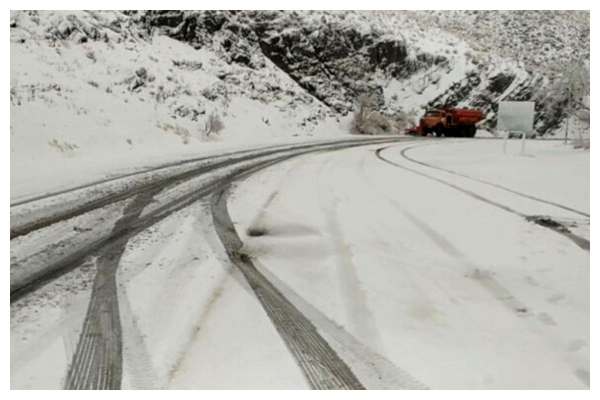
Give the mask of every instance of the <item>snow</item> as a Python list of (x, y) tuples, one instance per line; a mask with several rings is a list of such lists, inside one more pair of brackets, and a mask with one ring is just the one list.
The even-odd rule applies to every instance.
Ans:
[[(504, 153), (502, 140), (430, 140), (394, 145), (379, 153), (396, 166), (376, 158), (374, 146), (301, 156), (254, 174), (232, 188), (228, 206), (237, 231), (258, 270), (303, 313), (367, 388), (574, 389), (589, 388), (589, 253), (562, 235), (525, 220), (522, 215), (546, 215), (568, 226), (575, 234), (589, 239), (589, 216), (511, 193), (508, 189), (589, 213), (589, 152), (554, 141), (527, 140), (525, 154), (520, 154), (521, 141), (509, 141)], [(342, 138), (348, 134), (351, 115), (337, 117), (267, 59), (259, 70), (227, 63), (209, 47), (198, 49), (162, 35), (149, 36), (120, 12), (11, 12), (11, 202), (180, 161), (267, 146)], [(230, 262), (214, 229), (208, 202), (197, 201), (129, 239), (116, 276), (123, 337), (123, 388), (307, 389), (309, 384), (242, 274)], [(496, 30), (489, 40), (469, 40), (466, 26), (447, 26), (448, 20), (436, 14), (381, 12), (316, 12), (307, 13), (306, 20), (342, 15), (345, 22), (366, 33), (377, 28), (406, 41), (410, 59), (421, 52), (444, 55), (449, 62), (400, 80), (378, 78), (388, 105), (417, 118), (427, 103), (445, 94), (475, 70), (481, 73), (479, 88), (487, 88), (488, 78), (506, 70), (516, 77), (498, 99), (505, 98), (531, 76), (522, 63), (506, 59), (507, 45)], [(62, 388), (80, 333), (95, 276), (96, 260), (92, 259), (11, 305), (11, 388)], [(24, 264), (34, 272), (109, 235), (130, 201), (125, 200), (11, 241), (11, 265)], [(12, 223), (34, 219), (107, 194), (118, 193), (144, 181), (190, 170), (208, 161), (199, 160), (181, 166), (124, 177), (56, 198), (10, 208)], [(172, 200), (194, 192), (197, 187), (236, 172), (243, 163), (164, 189), (140, 215), (145, 216)], [(209, 134), (205, 128), (210, 115), (223, 121), (223, 131)], [(476, 198), (434, 180), (443, 180), (480, 197)], [(406, 155), (446, 171), (417, 164), (403, 157), (402, 149)], [(501, 55), (480, 52), (499, 44)], [(431, 21), (443, 22), (444, 28), (423, 28)], [(565, 54), (557, 51), (547, 55), (550, 60)], [(483, 57), (489, 66), (480, 72)]]
[[(121, 261), (118, 277), (124, 360), (123, 388), (274, 388), (307, 388), (307, 384), (279, 336), (241, 275), (229, 266), (221, 244), (212, 226), (210, 214), (205, 204), (200, 202), (169, 217), (130, 240)], [(62, 388), (68, 367), (76, 345), (89, 297), (89, 285), (72, 296), (64, 291), (65, 284), (79, 277), (78, 285), (82, 285), (81, 272), (75, 270), (32, 296), (26, 297), (11, 307), (11, 388)], [(272, 369), (268, 375), (261, 367)]]
[[(231, 146), (240, 147), (294, 139), (337, 137), (347, 135), (350, 116), (338, 117), (265, 57), (263, 67), (255, 69), (226, 62), (219, 52), (207, 45), (199, 49), (157, 33), (151, 36), (137, 25), (131, 17), (120, 12), (64, 11), (12, 11), (11, 19), (11, 200), (15, 200), (200, 154), (213, 153)], [(445, 56), (449, 64), (416, 73), (407, 79), (373, 78), (382, 86), (389, 111), (403, 109), (413, 120), (418, 118), (426, 104), (442, 95), (486, 63), (487, 68), (479, 72), (482, 82), (474, 93), (486, 86), (486, 79), (502, 71), (517, 77), (499, 99), (506, 97), (529, 76), (522, 64), (505, 56), (507, 45), (497, 29), (489, 39), (477, 32), (477, 41), (468, 37), (472, 29), (465, 21), (482, 20), (488, 25), (502, 21), (521, 33), (520, 16), (504, 13), (493, 18), (487, 14), (483, 19), (470, 12), (437, 13), (403, 12), (313, 11), (301, 15), (308, 21), (331, 20), (366, 32), (381, 31), (385, 37), (400, 38), (406, 42), (409, 60), (422, 53)], [(572, 43), (579, 27), (568, 28), (547, 57), (566, 56), (571, 47), (558, 45)], [(217, 134), (206, 134), (206, 122), (211, 115), (217, 116), (225, 127)], [(487, 47), (499, 46), (502, 54), (474, 51), (482, 43)], [(556, 15), (566, 21), (581, 21), (585, 13)], [(534, 21), (544, 21), (548, 16), (543, 13), (534, 13)], [(453, 14), (460, 15), (461, 24), (451, 24)], [(527, 48), (529, 54), (537, 39), (532, 39)]]
[(407, 154), (414, 158), (444, 168), (496, 183), (512, 189), (565, 205), (589, 213), (590, 209), (590, 155), (589, 151), (574, 149), (560, 141), (527, 140), (525, 146), (525, 155), (521, 155), (521, 140), (508, 140), (505, 155), (502, 140), (491, 144), (478, 141), (446, 143), (429, 146), (419, 146)]
[(560, 69), (565, 60), (585, 58), (590, 47), (582, 46), (580, 39), (588, 37), (589, 11), (566, 12), (554, 10), (523, 10), (516, 12), (505, 10), (455, 10), (453, 11), (414, 11), (414, 16), (422, 26), (435, 26), (466, 41), (474, 47), (479, 56), (485, 57), (495, 53), (497, 56), (522, 60), (533, 71)]
[[(121, 318), (135, 320), (137, 332), (125, 331), (126, 345), (132, 354), (134, 345), (147, 353), (149, 364), (142, 372), (141, 378), (148, 379), (148, 368), (154, 377), (153, 388), (187, 388), (284, 387), (288, 385), (303, 387), (303, 377), (287, 376), (281, 372), (282, 379), (275, 373), (267, 377), (255, 365), (279, 363), (277, 371), (295, 371), (294, 363), (287, 357), (285, 346), (261, 310), (260, 305), (240, 276), (229, 267), (223, 264), (224, 256), (204, 205), (198, 204), (166, 221), (136, 243), (131, 243), (123, 259), (119, 278), (123, 297), (129, 305), (129, 312)], [(140, 368), (140, 357), (126, 361), (125, 375), (129, 377), (124, 387), (137, 388), (134, 370)], [(142, 343), (134, 343), (139, 336)], [(262, 342), (269, 346), (259, 346)], [(158, 248), (156, 242), (162, 243)], [(246, 372), (254, 370), (255, 374)]]
[[(303, 158), (253, 176), (238, 186), (230, 200), (230, 212), (249, 254), (285, 287), (292, 288), (300, 299), (295, 305), (301, 309), (315, 308), (374, 353), (381, 354), (422, 384), (434, 388), (582, 388), (588, 384), (589, 362), (589, 254), (556, 233), (530, 223), (521, 218), (467, 197), (453, 189), (377, 160), (369, 149), (352, 149), (347, 151)], [(459, 144), (423, 146), (430, 158), (473, 153)], [(257, 224), (257, 217), (265, 235), (248, 237), (247, 232)], [(498, 141), (481, 141), (480, 148), (498, 148)], [(404, 144), (383, 152), (393, 159)], [(347, 347), (340, 355), (350, 360)], [(495, 171), (493, 161), (488, 173)], [(577, 196), (585, 197), (581, 189)]]
[(47, 285), (39, 296), (25, 297), (11, 304), (11, 321), (10, 328), (11, 346), (11, 388), (28, 389), (60, 389), (69, 363), (77, 345), (90, 297), (91, 287), (95, 273), (95, 263), (89, 263), (64, 275)]
[[(589, 384), (589, 254), (563, 236), (413, 172), (378, 160), (373, 151), (381, 145), (300, 156), (257, 173), (234, 186), (228, 202), (233, 223), (256, 267), (304, 314), (367, 388), (586, 388)], [(240, 272), (231, 265), (215, 232), (208, 204), (202, 201), (173, 214), (128, 241), (117, 276), (120, 313), (123, 332), (123, 388), (308, 388), (307, 383), (284, 343)], [(407, 155), (473, 175), (473, 165), (478, 165), (477, 177), (561, 202), (562, 187), (550, 182), (567, 182), (573, 189), (571, 206), (584, 207), (588, 155), (556, 142), (530, 141), (527, 148), (536, 158), (515, 155), (513, 141), (507, 155), (500, 153), (501, 140), (431, 140), (394, 145), (380, 153), (389, 160), (447, 181), (525, 212), (552, 210), (547, 204), (539, 204), (539, 208), (460, 177), (411, 163), (401, 157), (401, 150), (414, 146)], [(86, 270), (77, 269), (11, 306), (11, 388), (61, 388), (86, 310), (94, 268), (93, 259)], [(553, 172), (552, 180), (542, 178), (545, 171)], [(522, 184), (514, 175), (530, 178)], [(75, 292), (63, 290), (75, 284)]]
[[(403, 80), (395, 79), (384, 80), (381, 82), (386, 100), (392, 109), (400, 108), (406, 112), (416, 121), (423, 114), (423, 107), (450, 89), (452, 85), (460, 83), (471, 72), (475, 71), (476, 67), (471, 58), (472, 48), (464, 41), (449, 33), (431, 26), (424, 27), (410, 22), (410, 17), (401, 13), (376, 12), (368, 17), (378, 22), (378, 26), (390, 31), (397, 37), (405, 38), (409, 46), (409, 58), (415, 59), (417, 51), (435, 55), (442, 55), (447, 58), (447, 63), (433, 66), (426, 70), (418, 72)], [(401, 24), (397, 19), (404, 20)]]
[(459, 46), (460, 50), (459, 56), (451, 57), (447, 66), (435, 66), (428, 70), (413, 75), (408, 79), (403, 81), (395, 80), (390, 80), (384, 88), (385, 97), (389, 100), (391, 104), (397, 105), (406, 111), (414, 117), (418, 118), (422, 116), (422, 107), (442, 94), (449, 89), (452, 85), (460, 82), (468, 72), (474, 69), (474, 66), (469, 64), (468, 60), (464, 57), (464, 53), (467, 51), (467, 47)]
[[(345, 134), (335, 118), (325, 118), (323, 106), (305, 93), (296, 83), (267, 60), (265, 68), (258, 70), (227, 64), (209, 49), (195, 49), (184, 43), (159, 34), (149, 38), (119, 12), (83, 12), (41, 11), (36, 13), (16, 12), (11, 15), (17, 25), (11, 31), (11, 195), (14, 200), (157, 164), (191, 157), (200, 153), (214, 153), (232, 146), (240, 147), (314, 136), (325, 138)], [(78, 42), (74, 36), (64, 41), (54, 32), (70, 25), (82, 24), (87, 30), (96, 29), (107, 36), (106, 40)], [(217, 115), (225, 127), (220, 133), (207, 134), (205, 125), (209, 115)], [(321, 124), (306, 121), (315, 117)]]

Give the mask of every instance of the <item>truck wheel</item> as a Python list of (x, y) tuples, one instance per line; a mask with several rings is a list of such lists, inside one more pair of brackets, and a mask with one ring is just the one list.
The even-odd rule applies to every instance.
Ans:
[(469, 126), (460, 126), (456, 128), (457, 132), (457, 137), (470, 137), (470, 131)]
[(445, 135), (448, 137), (456, 137), (461, 136), (461, 133), (459, 129), (455, 128), (447, 128), (445, 131)]
[(466, 137), (471, 137), (475, 136), (475, 126), (471, 125), (470, 125), (463, 127), (462, 132), (463, 130), (463, 136)]

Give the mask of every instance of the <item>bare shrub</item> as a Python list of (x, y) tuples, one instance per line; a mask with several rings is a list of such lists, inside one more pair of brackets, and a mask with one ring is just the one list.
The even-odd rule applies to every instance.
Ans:
[(374, 97), (369, 95), (361, 95), (358, 100), (358, 106), (355, 112), (352, 120), (350, 129), (352, 134), (378, 135), (385, 134), (391, 134), (393, 131), (393, 124), (387, 117), (380, 112), (376, 110), (376, 101)]
[(372, 96), (364, 94), (358, 97), (358, 105), (353, 117), (351, 125), (351, 133), (356, 134), (365, 134), (364, 129), (366, 118), (369, 112), (374, 109), (375, 102)]
[(87, 58), (91, 60), (91, 61), (95, 63), (97, 60), (94, 51), (90, 50), (85, 53), (85, 54)]
[(156, 124), (159, 128), (166, 132), (171, 133), (177, 136), (182, 140), (183, 144), (189, 144), (191, 137), (189, 130), (184, 127), (167, 123), (161, 124), (160, 122)]
[(193, 71), (200, 69), (202, 69), (202, 63), (198, 61), (186, 60), (172, 60), (173, 65), (181, 69)]
[(212, 134), (218, 134), (224, 127), (224, 125), (218, 114), (214, 113), (214, 112), (209, 115), (207, 120), (205, 123), (205, 128), (204, 130), (206, 135), (209, 136)]
[(393, 128), (395, 131), (400, 132), (404, 131), (408, 128), (415, 126), (414, 118), (402, 109), (400, 107), (396, 112), (391, 115), (390, 118), (392, 122)]
[(79, 147), (78, 145), (64, 141), (62, 143), (55, 138), (50, 141), (48, 141), (48, 145), (58, 150), (59, 152), (64, 153), (72, 153), (78, 149)]
[(590, 77), (589, 64), (581, 60), (566, 60), (558, 66), (560, 72), (555, 78), (550, 87), (546, 96), (540, 100), (544, 108), (553, 111), (559, 121), (564, 116), (564, 126), (565, 144), (567, 137), (572, 137), (575, 147), (580, 148), (589, 148), (590, 120), (589, 95), (590, 95)]

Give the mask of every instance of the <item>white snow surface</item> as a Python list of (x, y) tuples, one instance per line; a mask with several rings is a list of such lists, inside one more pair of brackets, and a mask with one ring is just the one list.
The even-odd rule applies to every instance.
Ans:
[(487, 143), (483, 141), (461, 141), (417, 147), (408, 154), (414, 158), (450, 170), (456, 171), (477, 178), (492, 181), (503, 186), (577, 209), (589, 214), (590, 210), (590, 151), (574, 149), (561, 141), (527, 140), (523, 155), (521, 140), (508, 140), (505, 153), (503, 142), (499, 140), (493, 143)]
[[(338, 116), (309, 94), (267, 58), (263, 56), (264, 66), (254, 69), (233, 63), (229, 64), (210, 46), (197, 49), (159, 33), (149, 37), (127, 14), (113, 11), (12, 11), (11, 16), (11, 125), (11, 202), (45, 193), (199, 154), (213, 154), (228, 148), (320, 137), (337, 137), (348, 134), (351, 116)], [(332, 21), (354, 27), (366, 33), (376, 31), (405, 41), (409, 60), (423, 52), (446, 57), (447, 62), (403, 79), (390, 79), (376, 73), (374, 79), (382, 86), (389, 111), (403, 110), (415, 123), (427, 104), (478, 71), (482, 87), (487, 86), (487, 77), (503, 72), (517, 77), (500, 99), (529, 77), (525, 64), (507, 50), (515, 45), (496, 29), (489, 38), (470, 25), (476, 21), (487, 26), (510, 26), (528, 54), (544, 54), (541, 64), (572, 56), (569, 52), (580, 51), (576, 39), (585, 25), (586, 13), (532, 14), (532, 21), (540, 23), (553, 16), (565, 21), (565, 26), (556, 25), (553, 45), (536, 52), (536, 44), (545, 34), (517, 13), (432, 12), (380, 11), (315, 11), (302, 14), (307, 21)], [(222, 120), (223, 128), (219, 133), (206, 133), (210, 115)], [(536, 31), (536, 37), (529, 37), (521, 25)], [(467, 97), (459, 106), (471, 100)]]
[[(209, 46), (198, 49), (158, 33), (152, 36), (138, 27), (130, 17), (120, 12), (100, 11), (13, 11), (11, 15), (11, 197), (12, 201), (175, 160), (258, 144), (348, 135), (351, 116), (338, 116), (309, 94), (264, 56), (264, 67), (254, 69), (233, 63), (229, 64)], [(419, 24), (419, 14), (388, 12), (340, 12), (316, 11), (306, 13), (305, 19), (334, 19), (367, 32), (378, 30), (406, 42), (409, 60), (421, 52), (447, 57), (447, 64), (433, 67), (404, 79), (374, 78), (382, 86), (389, 110), (404, 110), (415, 123), (425, 106), (478, 68), (482, 55), (473, 51), (473, 46), (454, 34), (431, 25)], [(482, 78), (503, 70), (516, 74), (513, 87), (528, 75), (518, 64), (500, 56), (488, 62), (490, 66)], [(224, 128), (218, 133), (207, 133), (207, 124), (211, 115), (221, 120)]]
[[(549, 215), (589, 240), (589, 218), (451, 173), (416, 164), (402, 158), (401, 149), (414, 146), (407, 154), (421, 161), (589, 213), (589, 153), (555, 142), (527, 141), (525, 154), (520, 154), (520, 141), (509, 141), (506, 155), (499, 140), (448, 140), (392, 146), (380, 154), (413, 172), (376, 159), (374, 146), (300, 157), (253, 175), (232, 189), (229, 205), (233, 222), (256, 266), (316, 327), (367, 388), (589, 388), (589, 254), (563, 236), (420, 175), (416, 171), (446, 181), (527, 215)], [(164, 36), (148, 37), (119, 12), (11, 12), (11, 102), (11, 202), (178, 160), (270, 144), (347, 135), (348, 120), (335, 117), (270, 62), (258, 70), (227, 64), (208, 48), (198, 50)], [(124, 348), (123, 388), (308, 388), (307, 382), (243, 276), (229, 262), (214, 231), (208, 205), (198, 201), (131, 239), (121, 260), (118, 277)], [(95, 270), (93, 259), (85, 268), (74, 270), (11, 306), (11, 388), (61, 388), (78, 339)], [(465, 38), (465, 26), (425, 31), (410, 14), (346, 13), (346, 20), (367, 30), (374, 24), (408, 40), (411, 56), (418, 49), (442, 53), (450, 60), (446, 69), (424, 71), (405, 81), (381, 81), (386, 99), (416, 117), (424, 105), (464, 78), (485, 57), (496, 57), (487, 74), (503, 70), (518, 72), (513, 86), (526, 77), (522, 66), (484, 51), (502, 38), (498, 33), (478, 47)], [(73, 24), (106, 37), (101, 40), (60, 39)], [(206, 134), (208, 116), (217, 115), (225, 127), (217, 134)], [(264, 230), (264, 236), (248, 236), (249, 227)], [(421, 21), (436, 20), (417, 13)]]
[[(380, 155), (412, 171), (383, 162), (374, 155), (378, 145), (302, 156), (253, 174), (233, 187), (228, 201), (233, 223), (256, 267), (303, 313), (367, 388), (507, 388), (572, 389), (589, 387), (589, 254), (564, 236), (413, 172), (428, 174), (525, 213), (537, 213), (580, 222), (585, 219), (544, 203), (538, 204), (461, 177), (404, 160), (400, 151), (413, 146), (407, 154), (416, 159), (472, 175), (551, 200), (586, 209), (589, 154), (555, 142), (530, 141), (526, 156), (515, 155), (513, 146), (505, 156), (499, 140), (410, 141), (388, 147)], [(119, 305), (123, 334), (123, 388), (308, 388), (307, 381), (242, 274), (230, 263), (215, 232), (208, 205), (200, 200), (130, 239), (121, 259), (117, 277)], [(93, 259), (82, 269), (77, 269), (11, 305), (11, 388), (61, 388), (79, 336), (95, 268)], [(248, 236), (248, 229), (263, 230), (263, 236)], [(553, 171), (552, 179), (543, 179), (545, 170)], [(571, 197), (561, 195), (568, 185)]]
[[(184, 43), (159, 34), (148, 38), (121, 12), (62, 11), (23, 12), (10, 14), (16, 26), (11, 30), (11, 199), (17, 199), (165, 162), (205, 153), (215, 153), (226, 148), (302, 139), (312, 136), (327, 137), (343, 135), (346, 128), (335, 118), (326, 118), (326, 109), (267, 59), (265, 67), (257, 70), (226, 63), (208, 49), (195, 49)], [(99, 33), (105, 39), (80, 41), (80, 34), (61, 39), (74, 26), (82, 31)], [(223, 130), (217, 133), (207, 133), (206, 126), (210, 114), (217, 116), (223, 122)], [(308, 116), (316, 119), (307, 123)]]
[[(589, 253), (558, 234), (430, 180), (376, 159), (372, 150), (362, 148), (310, 157), (255, 175), (237, 187), (231, 199), (230, 212), (247, 251), (280, 287), (284, 294), (291, 293), (301, 311), (316, 309), (353, 339), (337, 335), (339, 351), (355, 371), (361, 370), (361, 361), (352, 358), (357, 342), (367, 347), (369, 354), (383, 356), (395, 369), (387, 372), (401, 382), (409, 378), (431, 388), (583, 388), (589, 386)], [(501, 150), (499, 141), (480, 141), (476, 146), (483, 154), (478, 160), (482, 175), (509, 185), (516, 169), (514, 157), (492, 157), (493, 152)], [(470, 143), (423, 145), (415, 154), (430, 160), (445, 160), (446, 166), (469, 165)], [(527, 190), (560, 201), (563, 188), (544, 179), (530, 179), (540, 171), (534, 168), (519, 171), (527, 179)], [(537, 163), (568, 165), (581, 154), (544, 144), (537, 148)], [(586, 180), (571, 181), (574, 203), (583, 206), (587, 202)], [(399, 162), (399, 151), (406, 145), (397, 145), (381, 154)], [(574, 171), (565, 168), (562, 174), (553, 176), (554, 183), (568, 181)], [(264, 236), (247, 236), (248, 227), (266, 231)], [(586, 175), (586, 163), (575, 163), (578, 174)], [(358, 375), (368, 388), (373, 382), (368, 375)], [(488, 195), (481, 186), (468, 188), (483, 196)], [(328, 325), (316, 326), (327, 333)], [(515, 203), (516, 199), (495, 199)]]

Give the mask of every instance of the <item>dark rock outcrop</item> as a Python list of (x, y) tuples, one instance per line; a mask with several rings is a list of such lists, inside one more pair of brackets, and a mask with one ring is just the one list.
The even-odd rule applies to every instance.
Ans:
[(500, 73), (490, 78), (490, 82), (488, 86), (487, 85), (487, 90), (493, 93), (497, 94), (501, 94), (505, 92), (509, 87), (514, 80), (516, 76), (504, 73)]
[[(184, 41), (196, 48), (207, 46), (221, 55), (226, 62), (254, 69), (263, 67), (268, 60), (282, 70), (310, 95), (328, 107), (332, 112), (344, 115), (355, 109), (358, 97), (364, 93), (373, 97), (382, 111), (389, 114), (395, 111), (386, 105), (381, 80), (408, 79), (414, 74), (432, 67), (451, 68), (445, 55), (420, 51), (411, 56), (403, 39), (382, 32), (378, 28), (364, 29), (345, 23), (342, 16), (289, 11), (140, 11), (136, 18), (148, 33), (158, 29), (175, 39)], [(558, 98), (550, 99), (542, 95), (548, 91), (539, 76), (529, 71), (529, 77), (513, 85), (517, 77), (512, 70), (490, 73), (485, 65), (480, 65), (423, 107), (462, 106), (476, 107), (487, 113), (486, 124), (492, 129), (495, 125), (499, 100), (536, 100), (535, 127), (540, 134), (556, 128), (563, 118), (566, 99)]]
[(301, 18), (299, 14), (294, 12), (260, 11), (195, 11), (191, 12), (177, 11), (149, 11), (142, 14), (139, 20), (148, 32), (157, 29), (178, 40), (185, 41), (195, 47), (210, 46), (220, 52), (227, 61), (253, 68), (260, 68), (267, 58), (285, 72), (310, 94), (334, 111), (344, 115), (354, 109), (357, 97), (364, 93), (371, 94), (383, 102), (383, 89), (373, 79), (374, 72), (381, 71), (386, 76), (401, 78), (437, 63), (443, 62), (446, 58), (424, 53), (413, 59), (409, 59), (406, 44), (401, 40), (387, 36), (377, 31), (363, 32), (336, 21), (310, 20)]

